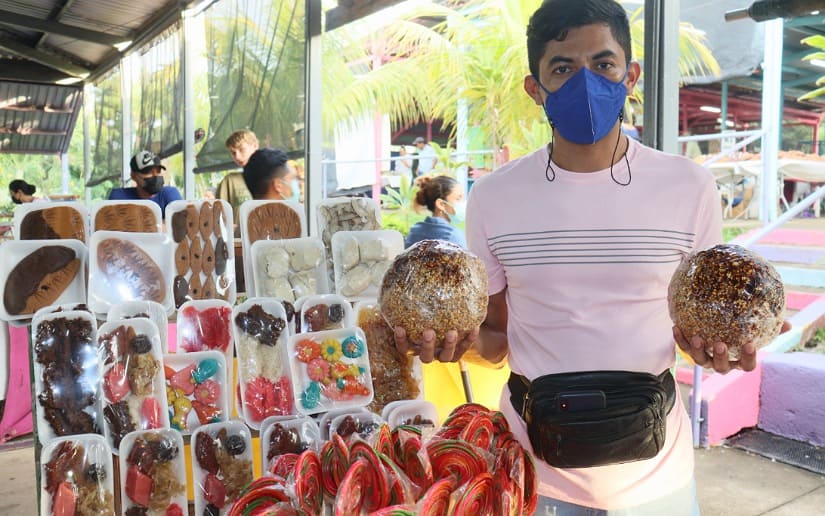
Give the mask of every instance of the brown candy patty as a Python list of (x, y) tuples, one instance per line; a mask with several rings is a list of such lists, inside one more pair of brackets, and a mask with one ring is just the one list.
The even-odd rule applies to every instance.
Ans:
[(111, 284), (127, 289), (133, 299), (144, 299), (162, 303), (166, 296), (165, 283), (162, 271), (150, 256), (137, 245), (130, 241), (117, 238), (107, 238), (99, 242), (97, 249), (97, 261), (99, 269)]
[(77, 257), (75, 251), (68, 247), (51, 245), (40, 247), (22, 259), (10, 272), (4, 287), (4, 305), (6, 312), (12, 315), (17, 315), (25, 313), (34, 313), (37, 309), (53, 304), (71, 283), (80, 268), (80, 261)]
[(299, 214), (287, 205), (282, 203), (272, 202), (257, 207), (248, 215), (247, 226), (251, 243), (265, 239), (273, 239), (296, 238), (301, 237), (301, 227)]
[(28, 212), (20, 223), (20, 240), (58, 239), (77, 239), (85, 242), (85, 227), (82, 215), (74, 208), (67, 206), (58, 206)]
[(125, 231), (128, 232), (146, 232), (150, 233), (158, 231), (158, 222), (153, 211), (150, 207), (144, 205), (127, 203), (119, 203), (117, 204), (105, 205), (100, 207), (95, 216), (95, 230)]
[(213, 220), (212, 207), (209, 202), (204, 202), (201, 206), (199, 217), (199, 223), (200, 233), (204, 240), (209, 240), (212, 235), (213, 227)]
[(185, 209), (174, 213), (171, 218), (171, 223), (173, 238), (174, 242), (179, 243), (184, 241), (187, 235), (187, 215)]

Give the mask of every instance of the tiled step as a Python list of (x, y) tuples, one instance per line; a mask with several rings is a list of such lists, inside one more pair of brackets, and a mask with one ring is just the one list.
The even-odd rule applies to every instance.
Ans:
[[(776, 229), (758, 241), (756, 245), (778, 244), (811, 247), (825, 247), (825, 231), (801, 229)], [(736, 238), (735, 241), (741, 241), (746, 239), (759, 230), (753, 230)]]
[(821, 247), (785, 245), (774, 244), (766, 245), (761, 243), (751, 246), (751, 250), (757, 253), (769, 261), (797, 264), (802, 264), (812, 266), (821, 266), (825, 268), (825, 246)]

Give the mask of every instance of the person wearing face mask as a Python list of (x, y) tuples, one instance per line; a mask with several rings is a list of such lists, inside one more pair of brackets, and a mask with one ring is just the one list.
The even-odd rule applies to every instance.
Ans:
[[(508, 361), (512, 373), (500, 397), (500, 406), (514, 435), (534, 457), (538, 482), (537, 514), (574, 515), (692, 516), (699, 513), (695, 485), (691, 425), (672, 374), (676, 344), (698, 364), (724, 374), (732, 369), (753, 370), (757, 363), (753, 343), (746, 344), (737, 361), (730, 361), (725, 343), (715, 343), (712, 358), (698, 336), (688, 343), (669, 317), (667, 291), (672, 274), (687, 254), (722, 242), (720, 201), (712, 173), (689, 160), (649, 148), (621, 133), (622, 108), (640, 77), (640, 65), (632, 60), (629, 23), (625, 9), (615, 0), (545, 0), (531, 17), (527, 29), (528, 64), (523, 89), (545, 114), (552, 129), (552, 142), (478, 179), (469, 195), (466, 228), (469, 250), (484, 262), (488, 278), (488, 301), (485, 322), (465, 335), (451, 331), (437, 344), (434, 332), (426, 329), (420, 342), (408, 342), (404, 328), (395, 328), (398, 352), (414, 351), (423, 362), (465, 359), (495, 365)], [(645, 399), (637, 405), (627, 401), (637, 395)]]
[(268, 148), (262, 148), (252, 154), (243, 169), (243, 178), (254, 200), (288, 200), (301, 202), (301, 190), (296, 171), (289, 162), (287, 154), (282, 149)]
[(40, 201), (45, 200), (34, 196), (37, 189), (36, 186), (28, 183), (22, 179), (14, 179), (9, 184), (9, 194), (11, 199), (14, 204), (20, 204)]
[(448, 176), (425, 176), (416, 180), (419, 188), (415, 200), (416, 204), (429, 210), (431, 214), (423, 221), (416, 223), (411, 229), (405, 240), (406, 248), (422, 240), (429, 239), (445, 240), (467, 248), (464, 232), (452, 224), (463, 223), (466, 209), (466, 203), (463, 190), (456, 180)]
[(150, 151), (142, 150), (135, 154), (130, 161), (131, 178), (135, 183), (136, 187), (119, 188), (113, 189), (109, 195), (109, 200), (152, 200), (160, 206), (163, 218), (165, 218), (165, 207), (173, 201), (183, 199), (177, 188), (170, 186), (164, 186), (164, 180), (163, 171), (167, 169), (161, 163), (160, 158)]

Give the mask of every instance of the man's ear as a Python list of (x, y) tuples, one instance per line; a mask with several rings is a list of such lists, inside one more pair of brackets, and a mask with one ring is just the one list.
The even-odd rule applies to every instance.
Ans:
[(540, 93), (540, 87), (534, 76), (531, 74), (529, 74), (524, 77), (524, 81), (523, 86), (525, 91), (534, 101), (536, 105), (543, 106), (544, 104), (543, 100)]
[(625, 79), (625, 83), (627, 90), (628, 95), (632, 94), (641, 75), (641, 69), (640, 64), (636, 61), (631, 61), (628, 65), (627, 74)]
[(281, 181), (276, 177), (272, 177), (270, 184), (270, 189), (275, 192), (279, 194), (280, 196), (285, 197), (284, 192), (284, 187)]

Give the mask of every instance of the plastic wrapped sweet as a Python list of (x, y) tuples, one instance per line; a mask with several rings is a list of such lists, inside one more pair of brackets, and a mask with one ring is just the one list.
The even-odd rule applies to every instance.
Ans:
[(286, 365), (286, 347), (289, 334), (286, 312), (282, 304), (276, 300), (265, 298), (251, 298), (233, 310), (233, 331), (235, 336), (238, 361), (239, 388), (241, 395), (241, 409), (245, 421), (251, 428), (259, 429), (262, 421), (268, 417), (293, 413), (292, 395), (289, 377), (289, 369)]
[(251, 247), (252, 259), (252, 269), (254, 277), (255, 295), (261, 297), (273, 297), (291, 302), (303, 296), (319, 294), (328, 292), (328, 281), (324, 256), (324, 246), (318, 238), (297, 238), (290, 239), (254, 242)]
[(416, 399), (422, 394), (420, 365), (413, 356), (400, 353), (395, 346), (394, 332), (380, 313), (377, 303), (373, 302), (362, 302), (356, 305), (357, 324), (364, 332), (368, 348), (375, 398), (368, 408), (375, 413), (381, 413), (386, 405), (395, 401)]
[(334, 275), (332, 238), (335, 234), (341, 231), (381, 230), (380, 208), (377, 202), (372, 199), (364, 198), (341, 197), (339, 198), (327, 199), (319, 203), (317, 210), (317, 219), (319, 231), (325, 248), (328, 267), (330, 288), (334, 291), (336, 279)]
[(174, 296), (175, 306), (180, 308), (186, 301), (204, 299), (218, 299), (234, 303), (236, 297), (235, 270), (235, 256), (232, 248), (233, 236), (233, 214), (231, 206), (225, 201), (192, 201), (178, 200), (169, 204), (166, 209), (167, 224), (165, 229), (173, 242), (175, 259)]
[(152, 301), (138, 300), (121, 302), (111, 306), (106, 318), (107, 321), (115, 321), (140, 317), (152, 320), (158, 328), (161, 341), (161, 350), (164, 354), (168, 352), (168, 316), (165, 307), (158, 303)]
[(310, 296), (301, 298), (299, 309), (299, 324), (300, 332), (314, 332), (346, 328), (354, 325), (351, 306), (343, 297), (333, 294)]
[(191, 440), (191, 453), (193, 469), (193, 480), (195, 487), (195, 514), (211, 514), (220, 515), (227, 514), (244, 489), (253, 479), (251, 436), (247, 427), (240, 421), (230, 421), (202, 426), (193, 433)]
[(39, 440), (42, 445), (56, 437), (92, 433), (102, 434), (103, 427), (100, 385), (101, 368), (97, 353), (96, 322), (90, 313), (83, 311), (67, 311), (40, 315), (33, 322), (32, 340), (34, 362), (33, 367), (36, 397), (34, 406)]
[(363, 231), (341, 231), (332, 236), (332, 245), (336, 292), (352, 300), (363, 300), (377, 297), (384, 274), (391, 264), (394, 257), (404, 250), (403, 236), (396, 230), (365, 230)]
[(87, 253), (85, 245), (78, 240), (26, 241), (18, 240), (2, 242), (2, 253), (3, 259), (0, 263), (0, 276), (3, 286), (3, 303), (0, 309), (0, 318), (11, 321), (28, 319), (41, 308), (55, 304), (78, 303), (85, 302), (86, 289), (83, 271), (87, 261)]
[(121, 501), (123, 515), (183, 515), (187, 509), (186, 484), (186, 471), (183, 439), (180, 433), (167, 427), (162, 429), (132, 432), (125, 436), (122, 443), (122, 452), (119, 458)]
[(227, 384), (227, 375), (226, 360), (223, 354), (218, 351), (211, 350), (180, 354), (164, 354), (164, 364), (167, 398), (170, 414), (170, 425), (186, 435), (202, 425), (227, 420), (230, 414), (229, 409), (230, 389)]
[(297, 410), (304, 414), (309, 415), (337, 408), (362, 407), (372, 402), (373, 391), (367, 347), (363, 332), (358, 328), (344, 328), (346, 329), (297, 334), (289, 339), (289, 355), (293, 393)]
[(442, 342), (449, 330), (457, 330), (460, 338), (481, 324), (486, 316), (488, 293), (488, 280), (484, 264), (479, 258), (450, 242), (435, 240), (424, 240), (415, 244), (396, 257), (384, 277), (379, 297), (379, 303), (382, 313), (392, 327), (400, 326), (405, 329), (412, 343), (420, 341), (424, 330), (429, 328), (435, 331), (438, 342)]
[(131, 320), (107, 322), (100, 326), (98, 336), (99, 352), (103, 365), (103, 379), (102, 384), (104, 399), (103, 414), (112, 448), (117, 455), (122, 440), (126, 434), (136, 430), (150, 430), (169, 426), (169, 416), (165, 385), (163, 378), (163, 364), (157, 327), (148, 319), (136, 318)]
[(783, 322), (785, 307), (784, 287), (780, 276), (770, 263), (755, 253), (737, 245), (722, 244), (691, 254), (679, 265), (670, 282), (668, 296), (670, 315), (674, 323), (688, 340), (695, 336), (702, 337), (706, 344), (706, 352), (712, 355), (713, 343), (722, 342), (728, 344), (729, 360), (737, 360), (739, 356), (739, 347), (752, 341), (757, 349), (766, 345), (780, 333)]
[(437, 426), (438, 418), (437, 408), (430, 402), (422, 400), (401, 400), (389, 404), (382, 413), (382, 417), (387, 421), (391, 428), (395, 428), (401, 426), (413, 426), (433, 429)]
[(62, 203), (56, 202), (44, 203), (31, 203), (18, 206), (14, 212), (14, 233), (17, 240), (37, 240), (76, 239), (84, 243), (89, 232), (87, 225), (87, 211), (83, 203), (73, 202)]
[(41, 477), (40, 516), (76, 515), (81, 516), (115, 516), (113, 468), (111, 451), (103, 437), (98, 435), (80, 435), (55, 439), (43, 448), (41, 454)]
[(162, 220), (160, 206), (152, 200), (104, 200), (93, 206), (91, 216), (94, 231), (109, 231), (155, 233), (160, 231)]
[(299, 416), (292, 418), (267, 418), (261, 426), (262, 469), (265, 475), (273, 475), (287, 478), (289, 471), (289, 465), (293, 464), (300, 454), (307, 450), (311, 449), (317, 452), (320, 448), (321, 441), (318, 423), (312, 418)]

